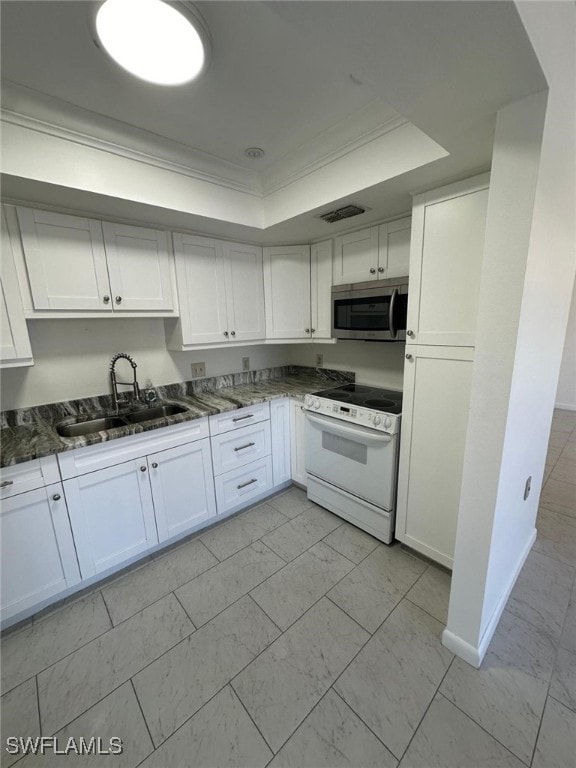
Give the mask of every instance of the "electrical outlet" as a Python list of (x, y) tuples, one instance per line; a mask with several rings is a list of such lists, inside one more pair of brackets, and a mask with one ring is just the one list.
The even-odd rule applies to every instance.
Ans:
[(316, 367), (322, 367), (323, 365), (323, 354), (321, 353), (316, 353)]
[(201, 378), (206, 376), (206, 370), (204, 361), (197, 363), (192, 363), (191, 368), (192, 378)]
[(249, 357), (242, 357), (242, 370), (245, 371), (249, 371), (250, 369), (250, 361)]
[(533, 477), (529, 476), (526, 481), (525, 485), (524, 494), (524, 500), (528, 500), (527, 499), (530, 493), (531, 487), (531, 482), (532, 478)]

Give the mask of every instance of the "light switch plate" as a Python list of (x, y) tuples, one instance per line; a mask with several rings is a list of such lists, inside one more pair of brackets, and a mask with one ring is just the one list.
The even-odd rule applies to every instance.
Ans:
[(245, 371), (249, 371), (250, 369), (250, 361), (249, 357), (242, 357), (242, 370)]
[(323, 367), (323, 354), (321, 353), (317, 353), (316, 356), (316, 367)]
[(191, 366), (191, 370), (192, 378), (201, 378), (206, 376), (205, 362), (200, 362), (198, 363), (193, 363)]

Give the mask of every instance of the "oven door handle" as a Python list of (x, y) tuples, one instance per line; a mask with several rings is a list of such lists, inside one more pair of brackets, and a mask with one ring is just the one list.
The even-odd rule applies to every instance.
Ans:
[(309, 420), (319, 424), (327, 431), (337, 435), (347, 434), (365, 442), (373, 442), (384, 443), (391, 442), (393, 438), (390, 434), (381, 432), (361, 426), (349, 426), (336, 418), (317, 415), (307, 411), (306, 415)]

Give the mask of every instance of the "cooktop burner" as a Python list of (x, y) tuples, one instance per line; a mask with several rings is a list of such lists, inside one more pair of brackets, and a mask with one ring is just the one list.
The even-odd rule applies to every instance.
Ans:
[(350, 384), (316, 393), (316, 397), (322, 397), (331, 400), (348, 404), (367, 407), (379, 411), (394, 414), (401, 414), (402, 410), (402, 392), (363, 385)]

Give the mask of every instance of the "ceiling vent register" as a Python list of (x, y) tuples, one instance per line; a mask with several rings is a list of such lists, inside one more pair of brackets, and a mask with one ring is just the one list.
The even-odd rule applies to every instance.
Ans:
[(320, 215), (319, 218), (328, 223), (334, 223), (344, 219), (356, 216), (364, 213), (367, 209), (354, 205), (348, 205)]

